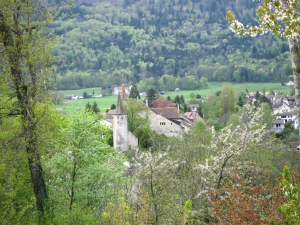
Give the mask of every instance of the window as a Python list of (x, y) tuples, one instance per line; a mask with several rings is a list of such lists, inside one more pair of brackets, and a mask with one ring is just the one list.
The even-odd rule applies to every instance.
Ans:
[(121, 116), (120, 119), (120, 123), (125, 123), (126, 122), (124, 116)]
[(160, 122), (160, 125), (166, 125), (166, 122)]

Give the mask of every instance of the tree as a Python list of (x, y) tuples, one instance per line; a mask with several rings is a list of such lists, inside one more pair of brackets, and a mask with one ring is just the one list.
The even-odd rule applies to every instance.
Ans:
[[(285, 199), (280, 192), (279, 185), (271, 186), (267, 171), (266, 173), (265, 184), (257, 184), (257, 175), (253, 174), (254, 177), (248, 185), (245, 185), (246, 181), (236, 175), (233, 180), (234, 184), (232, 186), (227, 185), (225, 189), (225, 194), (219, 199), (212, 202), (214, 209), (214, 216), (217, 222), (216, 224), (269, 224), (269, 222), (278, 222), (284, 220), (278, 209), (285, 201)], [(268, 195), (264, 194), (268, 192)]]
[(148, 108), (143, 107), (142, 102), (136, 99), (129, 98), (129, 99), (123, 101), (124, 108), (127, 114), (128, 130), (132, 132), (133, 134), (139, 128), (149, 125), (149, 120), (147, 116), (148, 114)]
[(112, 110), (116, 109), (116, 105), (114, 104), (112, 104), (110, 108)]
[(93, 112), (96, 114), (100, 112), (100, 110), (95, 100), (92, 107)]
[(271, 100), (264, 95), (260, 95), (258, 99), (259, 103), (265, 103), (269, 104), (270, 107), (272, 107), (272, 105)]
[(145, 126), (145, 125), (142, 127), (140, 127), (135, 130), (134, 135), (138, 138), (138, 142), (139, 148), (147, 150), (148, 149), (152, 146), (152, 131), (150, 127), (151, 126)]
[(136, 98), (140, 99), (140, 95), (136, 85), (136, 83), (135, 83), (133, 84), (132, 85), (130, 91), (129, 98), (133, 98), (138, 99)]
[(62, 214), (67, 211), (72, 211), (79, 207), (80, 211), (88, 213), (91, 209), (96, 214), (100, 214), (109, 201), (113, 202), (117, 201), (118, 195), (126, 180), (124, 176), (125, 168), (123, 164), (125, 160), (122, 155), (117, 153), (115, 149), (111, 148), (108, 144), (112, 132), (110, 128), (102, 124), (92, 113), (79, 113), (70, 115), (60, 124), (60, 129), (56, 136), (61, 137), (53, 142), (55, 154), (50, 153), (45, 156), (46, 162), (48, 184), (51, 195), (54, 196), (55, 204), (55, 213)]
[(244, 98), (240, 95), (238, 99), (238, 103), (237, 103), (241, 108), (245, 103), (245, 102)]
[(181, 103), (185, 103), (184, 96), (182, 94), (180, 98), (181, 102)]
[(88, 102), (85, 107), (85, 111), (89, 111), (89, 113), (92, 109), (92, 107), (90, 103)]
[[(282, 0), (274, 1), (264, 0), (264, 2), (258, 7), (257, 12), (259, 22), (259, 26), (254, 26), (245, 28), (242, 23), (235, 19), (235, 15), (229, 10), (225, 19), (230, 22), (230, 27), (233, 31), (243, 35), (247, 34), (253, 37), (259, 34), (263, 34), (271, 31), (275, 35), (280, 37), (284, 37), (288, 39), (289, 47), (291, 55), (292, 63), (292, 67), (294, 82), (296, 101), (296, 106), (300, 108), (300, 55), (298, 41), (300, 34), (298, 27), (299, 27), (299, 21), (300, 19), (298, 10), (299, 6), (299, 2), (291, 0)], [(298, 120), (300, 117), (300, 109), (298, 112)], [(300, 126), (299, 128), (299, 135), (300, 133)]]
[(87, 93), (85, 92), (84, 91), (82, 97), (85, 99), (89, 97)]
[(159, 97), (159, 95), (157, 91), (153, 88), (149, 89), (146, 96), (148, 101), (149, 106), (152, 107), (152, 101), (158, 99)]
[(223, 83), (220, 98), (221, 111), (222, 115), (229, 113), (233, 113), (235, 109), (235, 93), (233, 89), (233, 87), (231, 83)]
[(179, 106), (181, 102), (181, 98), (177, 95), (176, 96), (174, 99), (174, 103), (179, 104)]
[(255, 98), (258, 102), (259, 97), (261, 96), (258, 90), (257, 90), (255, 94)]
[[(26, 152), (28, 164), (30, 172), (32, 186), (36, 200), (37, 210), (43, 214), (45, 210), (44, 204), (48, 197), (48, 193), (44, 179), (43, 168), (40, 160), (41, 156), (39, 142), (39, 122), (45, 113), (39, 113), (36, 111), (40, 101), (46, 101), (45, 94), (47, 83), (45, 85), (45, 78), (51, 72), (47, 68), (50, 64), (52, 60), (50, 52), (51, 42), (45, 30), (45, 26), (50, 23), (52, 18), (48, 9), (38, 1), (26, 0), (18, 0), (14, 1), (6, 0), (0, 1), (0, 44), (2, 49), (1, 53), (2, 72), (0, 76), (1, 82), (11, 87), (11, 90), (7, 93), (16, 98), (13, 111), (11, 108), (14, 115), (18, 115), (20, 119), (20, 130), (16, 136), (21, 138), (24, 144), (21, 148)], [(45, 106), (44, 112), (46, 112), (47, 107)]]
[(284, 203), (279, 209), (280, 212), (285, 215), (285, 224), (289, 225), (298, 224), (300, 223), (300, 207), (299, 203), (300, 197), (300, 188), (299, 184), (295, 183), (294, 179), (289, 167), (285, 165), (282, 175), (282, 182), (280, 183), (280, 187), (283, 193), (287, 199), (287, 203)]

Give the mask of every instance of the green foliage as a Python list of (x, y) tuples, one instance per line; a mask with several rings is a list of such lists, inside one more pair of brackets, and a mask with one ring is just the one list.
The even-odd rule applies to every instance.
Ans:
[(186, 225), (191, 225), (193, 224), (192, 213), (192, 204), (190, 200), (187, 200), (184, 206), (184, 210), (183, 208), (184, 214), (184, 219), (183, 224)]
[(181, 100), (180, 96), (176, 95), (175, 99), (174, 100), (175, 103), (177, 104), (181, 104), (182, 102), (182, 98)]
[(84, 99), (88, 98), (88, 96), (87, 92), (83, 92), (83, 97)]
[(192, 136), (195, 142), (197, 139), (201, 145), (208, 146), (210, 145), (212, 139), (212, 135), (210, 131), (211, 128), (207, 127), (204, 121), (197, 121), (192, 131)]
[(238, 104), (241, 108), (245, 103), (245, 99), (240, 95), (238, 98), (237, 106)]
[(49, 189), (57, 212), (61, 211), (73, 210), (77, 207), (81, 209), (88, 209), (97, 214), (101, 213), (107, 203), (116, 199), (121, 188), (125, 184), (126, 178), (123, 176), (125, 169), (123, 165), (124, 160), (121, 154), (118, 154), (107, 144), (111, 135), (111, 130), (100, 122), (92, 115), (88, 113), (82, 113), (75, 115), (70, 115), (62, 125), (60, 130), (57, 134), (57, 138), (53, 144), (53, 151), (45, 156), (46, 170)]
[(220, 100), (216, 93), (210, 93), (206, 98), (206, 100), (200, 105), (202, 106), (203, 118), (207, 121), (210, 119), (214, 120), (218, 118), (220, 118)]
[(112, 203), (108, 203), (107, 208), (107, 212), (103, 212), (103, 214), (102, 215), (105, 221), (105, 224), (116, 224), (129, 225), (132, 217), (131, 216), (132, 212), (131, 212), (130, 208), (125, 201), (124, 197), (121, 196), (119, 199), (119, 203), (117, 207), (117, 205)]
[(284, 129), (281, 131), (275, 134), (276, 139), (277, 138), (281, 138), (279, 139), (283, 140), (285, 139), (292, 134), (294, 129), (292, 124), (288, 122), (284, 124)]
[(300, 203), (299, 205), (300, 197), (300, 187), (295, 184), (293, 178), (292, 174), (289, 167), (285, 165), (282, 175), (282, 182), (280, 183), (280, 187), (283, 193), (286, 197), (288, 202), (282, 205), (279, 210), (285, 215), (285, 224), (290, 225), (299, 224), (300, 222)]
[(264, 102), (260, 104), (260, 107), (261, 109), (264, 114), (262, 117), (262, 123), (266, 124), (267, 128), (270, 129), (271, 129), (272, 125), (272, 123), (274, 120), (273, 111), (272, 113), (272, 108), (268, 102), (264, 103)]
[(93, 112), (96, 114), (100, 112), (100, 109), (99, 109), (97, 104), (95, 100), (92, 107)]
[(231, 113), (235, 111), (235, 93), (233, 87), (231, 83), (223, 83), (220, 98), (221, 114), (223, 115), (227, 113)]
[[(51, 32), (59, 37), (59, 43), (53, 50), (53, 54), (59, 59), (56, 63), (56, 71), (59, 75), (58, 89), (74, 89), (100, 86), (106, 88), (123, 83), (137, 82), (140, 91), (145, 91), (152, 87), (159, 91), (173, 91), (176, 87), (182, 90), (203, 89), (207, 87), (207, 79), (211, 81), (250, 82), (259, 82), (272, 81), (285, 82), (291, 73), (290, 63), (286, 56), (289, 46), (279, 38), (269, 37), (258, 42), (247, 37), (237, 37), (228, 30), (225, 19), (226, 9), (230, 9), (240, 19), (247, 24), (255, 23), (253, 16), (257, 4), (248, 0), (235, 1), (231, 0), (225, 2), (219, 1), (180, 1), (176, 2), (169, 0), (158, 3), (154, 1), (134, 1), (129, 4), (116, 3), (112, 1), (105, 0), (100, 2), (94, 2), (90, 5), (76, 5), (72, 10), (74, 17), (68, 17), (67, 12), (62, 12), (51, 25)], [(274, 57), (278, 63), (273, 63)], [(151, 15), (151, 19), (146, 19)]]
[(133, 98), (138, 99), (136, 98), (140, 99), (140, 95), (136, 85), (135, 83), (133, 84), (132, 85), (130, 91), (129, 98)]
[(116, 105), (114, 104), (112, 104), (110, 108), (112, 110), (116, 109)]
[[(15, 159), (12, 158), (11, 166), (7, 168), (7, 162), (3, 163), (4, 168), (11, 171), (4, 175), (8, 182), (5, 186), (5, 192), (13, 196), (1, 196), (10, 203), (7, 209), (11, 209), (12, 215), (15, 213), (20, 213), (18, 216), (23, 216), (32, 205), (32, 199), (36, 203), (35, 208), (37, 211), (36, 215), (42, 219), (43, 213), (48, 210), (44, 207), (44, 202), (48, 200), (48, 195), (43, 172), (43, 166), (40, 160), (43, 151), (46, 148), (48, 139), (46, 133), (51, 136), (52, 125), (47, 122), (44, 118), (45, 117), (51, 121), (51, 113), (56, 114), (51, 107), (52, 96), (49, 90), (53, 88), (55, 78), (51, 74), (52, 69), (49, 68), (53, 61), (50, 51), (52, 45), (52, 41), (46, 28), (51, 23), (52, 19), (50, 8), (45, 7), (42, 2), (29, 0), (24, 1), (18, 0), (14, 1), (8, 0), (4, 0), (0, 2), (0, 45), (2, 49), (1, 54), (0, 90), (1, 96), (7, 104), (1, 106), (0, 121), (5, 123), (12, 118), (16, 119), (16, 128), (9, 128), (7, 133), (5, 130), (0, 146), (1, 156), (6, 151), (8, 159), (14, 155), (11, 151), (18, 152)], [(20, 189), (19, 185), (25, 184), (24, 181), (28, 181), (29, 173), (33, 197), (25, 185), (24, 188), (24, 197), (20, 195)], [(26, 159), (29, 167), (27, 167), (28, 173), (22, 171)], [(18, 177), (19, 173), (21, 181), (17, 181), (11, 175)], [(19, 162), (21, 165), (17, 168), (14, 162)], [(13, 199), (20, 196), (20, 201)], [(11, 215), (7, 215), (7, 219), (11, 219)], [(20, 222), (21, 217), (14, 222)], [(25, 204), (24, 207), (18, 204)], [(10, 204), (16, 204), (15, 207)], [(14, 133), (10, 133), (13, 129)]]
[(142, 149), (146, 150), (150, 148), (153, 144), (152, 137), (152, 131), (150, 127), (148, 126), (149, 127), (144, 126), (137, 129), (134, 133), (134, 135), (138, 138), (139, 142), (139, 147)]
[(269, 104), (270, 107), (272, 107), (272, 104), (269, 98), (268, 99), (265, 95), (261, 95), (261, 97), (260, 95), (258, 99), (259, 103), (265, 103)]
[(85, 107), (85, 111), (91, 112), (92, 111), (92, 107), (90, 103), (88, 102)]
[(123, 101), (124, 108), (127, 114), (128, 130), (132, 132), (133, 134), (138, 129), (145, 126), (147, 127), (149, 125), (148, 110), (147, 108), (143, 107), (142, 103), (141, 101), (136, 99), (129, 98)]
[(152, 105), (152, 101), (157, 99), (159, 98), (159, 94), (154, 88), (150, 88), (152, 89), (149, 89), (146, 96), (147, 96), (148, 104), (151, 108)]

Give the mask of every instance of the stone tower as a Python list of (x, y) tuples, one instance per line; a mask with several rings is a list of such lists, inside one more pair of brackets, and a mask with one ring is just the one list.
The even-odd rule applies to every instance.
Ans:
[(119, 152), (123, 152), (128, 150), (128, 132), (127, 115), (123, 106), (120, 94), (118, 96), (118, 100), (114, 115), (113, 116), (113, 145), (115, 149)]

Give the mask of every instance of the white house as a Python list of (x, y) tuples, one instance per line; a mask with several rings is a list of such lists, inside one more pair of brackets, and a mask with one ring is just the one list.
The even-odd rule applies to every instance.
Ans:
[(293, 81), (289, 81), (286, 85), (288, 87), (294, 87), (294, 85)]
[(283, 105), (274, 105), (273, 108), (273, 114), (275, 115), (288, 112), (291, 112), (292, 110), (291, 106), (285, 103), (281, 104)]
[(71, 100), (78, 100), (79, 98), (79, 96), (75, 95), (73, 96), (72, 96)]
[(276, 120), (282, 120), (284, 124), (288, 122), (292, 124), (295, 130), (296, 129), (298, 128), (298, 121), (297, 114), (290, 112), (284, 112), (286, 113), (281, 113), (276, 115)]
[(286, 123), (282, 120), (276, 120), (272, 122), (272, 129), (270, 129), (274, 132), (279, 132), (283, 130), (284, 128), (284, 123)]

